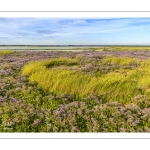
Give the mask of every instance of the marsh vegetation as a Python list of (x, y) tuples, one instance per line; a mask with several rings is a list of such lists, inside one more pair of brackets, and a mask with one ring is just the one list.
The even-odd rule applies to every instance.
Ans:
[(136, 47), (130, 50), (124, 50), (124, 48), (116, 50), (108, 50), (98, 51), (92, 50), (88, 51), (76, 52), (67, 51), (67, 52), (48, 51), (42, 52), (38, 51), (18, 52), (9, 53), (5, 55), (0, 55), (0, 131), (3, 132), (150, 132), (150, 51), (137, 48)]

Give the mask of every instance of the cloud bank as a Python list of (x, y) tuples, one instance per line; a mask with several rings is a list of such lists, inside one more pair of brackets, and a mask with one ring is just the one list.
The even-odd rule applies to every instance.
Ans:
[(0, 45), (52, 45), (71, 45), (69, 44), (78, 45), (90, 45), (88, 44), (104, 45), (150, 45), (150, 18), (100, 18), (96, 19), (88, 18), (78, 18), (74, 19), (68, 18), (58, 18), (54, 19), (50, 18), (0, 18)]

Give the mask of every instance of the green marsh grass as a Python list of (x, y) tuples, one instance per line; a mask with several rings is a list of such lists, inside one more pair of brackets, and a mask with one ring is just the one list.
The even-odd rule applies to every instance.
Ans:
[(14, 54), (15, 52), (16, 51), (10, 50), (0, 50), (0, 55), (1, 55)]
[[(71, 94), (80, 99), (87, 97), (92, 93), (96, 95), (101, 97), (106, 101), (117, 101), (123, 103), (130, 103), (132, 98), (138, 95), (146, 95), (150, 99), (150, 60), (144, 60), (146, 61), (131, 58), (127, 57), (116, 57), (108, 56), (103, 58), (101, 62), (97, 62), (99, 65), (99, 70), (96, 70), (94, 75), (88, 74), (80, 69), (72, 69), (73, 67), (80, 68), (81, 66), (81, 58), (60, 58), (33, 62), (26, 65), (22, 68), (22, 73), (28, 76), (30, 81), (34, 81), (38, 83), (38, 84), (42, 89), (47, 90), (51, 93), (60, 94)], [(105, 73), (101, 72), (102, 67), (108, 68)], [(91, 71), (95, 69), (92, 67)], [(100, 74), (96, 75), (98, 71)]]

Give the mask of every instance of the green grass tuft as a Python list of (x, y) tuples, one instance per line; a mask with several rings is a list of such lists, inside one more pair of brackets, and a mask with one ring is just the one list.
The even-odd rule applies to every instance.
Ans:
[[(71, 94), (82, 99), (88, 96), (92, 93), (96, 95), (100, 96), (106, 101), (117, 101), (123, 103), (130, 103), (132, 98), (137, 95), (141, 95), (143, 94), (150, 98), (150, 60), (142, 61), (126, 57), (121, 58), (108, 56), (104, 58), (99, 65), (100, 69), (103, 65), (103, 67), (110, 68), (103, 74), (100, 70), (98, 75), (97, 74), (97, 70), (93, 76), (85, 72), (80, 69), (71, 69), (74, 67), (78, 68), (81, 66), (80, 59), (76, 58), (71, 59), (63, 58), (47, 60), (41, 61), (33, 62), (24, 66), (22, 70), (22, 73), (29, 76), (29, 80), (37, 82), (39, 86), (46, 90), (47, 90), (51, 93), (62, 94)], [(96, 68), (92, 68), (93, 71)]]
[(10, 50), (0, 50), (0, 55), (1, 55), (14, 54), (15, 52), (16, 51)]

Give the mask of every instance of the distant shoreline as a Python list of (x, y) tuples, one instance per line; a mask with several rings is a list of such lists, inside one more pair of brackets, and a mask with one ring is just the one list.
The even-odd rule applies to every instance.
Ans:
[(146, 46), (140, 45), (141, 46), (137, 45), (139, 46), (133, 45), (132, 46), (126, 45), (128, 46), (122, 45), (123, 46), (117, 45), (119, 46), (115, 45), (108, 45), (110, 46), (106, 45), (105, 46), (103, 45), (81, 45), (83, 46), (77, 45), (72, 45), (74, 46), (70, 45), (69, 46), (67, 45), (61, 45), (57, 46), (55, 45), (51, 46), (45, 45), (46, 46), (42, 45), (16, 45), (18, 46), (14, 45), (10, 46), (9, 44), (8, 46), (6, 45), (4, 46), (0, 45), (0, 50), (6, 50), (23, 51), (102, 51), (119, 50), (150, 50), (150, 46)]
[(115, 46), (120, 47), (150, 47), (150, 45), (0, 45), (0, 47), (11, 47), (9, 46), (14, 47), (117, 47)]

